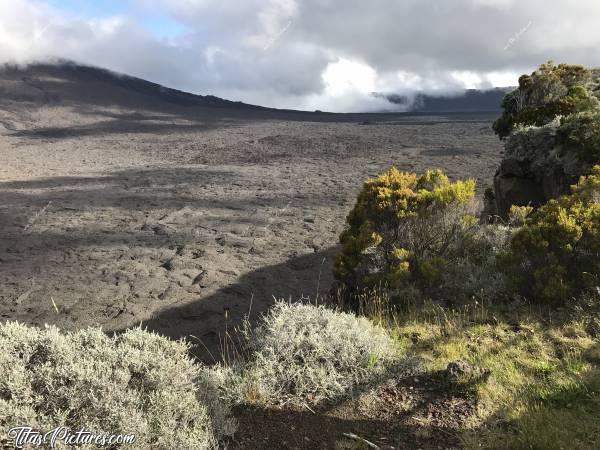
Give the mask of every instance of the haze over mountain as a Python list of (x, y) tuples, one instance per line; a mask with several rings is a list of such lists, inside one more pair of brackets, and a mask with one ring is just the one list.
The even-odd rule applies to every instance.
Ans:
[(507, 93), (514, 89), (513, 87), (495, 87), (497, 88), (485, 90), (469, 89), (451, 94), (439, 95), (430, 94), (419, 92), (413, 95), (382, 94), (376, 93), (373, 95), (379, 98), (384, 98), (394, 105), (402, 106), (406, 111), (419, 112), (484, 112), (489, 111), (500, 112), (502, 100)]

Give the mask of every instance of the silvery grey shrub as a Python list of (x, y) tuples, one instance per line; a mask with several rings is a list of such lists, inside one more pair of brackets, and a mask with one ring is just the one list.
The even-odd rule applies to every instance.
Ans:
[(158, 448), (216, 449), (219, 438), (234, 432), (235, 422), (230, 418), (228, 405), (219, 398), (212, 371), (192, 361), (188, 355), (188, 345), (181, 341), (173, 341), (142, 329), (133, 329), (112, 338), (96, 328), (64, 333), (55, 327), (40, 328), (28, 327), (15, 322), (0, 323), (0, 426), (2, 433), (0, 443), (7, 438), (6, 432), (12, 427), (29, 426), (37, 430), (48, 431), (63, 425), (75, 431), (83, 428), (96, 434), (133, 434), (136, 438), (135, 444), (126, 446), (132, 449)]
[(381, 376), (397, 361), (397, 349), (393, 340), (384, 329), (365, 318), (315, 305), (281, 302), (276, 303), (251, 331), (246, 333), (246, 348), (242, 360), (214, 370), (220, 373), (221, 387), (226, 395), (235, 402), (250, 402), (280, 405), (284, 404), (297, 405), (315, 404), (348, 394), (358, 385), (364, 384)]

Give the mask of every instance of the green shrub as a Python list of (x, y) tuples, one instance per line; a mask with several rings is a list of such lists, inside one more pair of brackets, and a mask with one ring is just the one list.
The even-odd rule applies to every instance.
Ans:
[(530, 75), (524, 75), (519, 78), (519, 87), (505, 96), (502, 105), (504, 111), (501, 117), (494, 123), (493, 128), (497, 135), (502, 139), (507, 137), (517, 124), (526, 125), (542, 126), (550, 122), (557, 116), (565, 116), (575, 113), (595, 109), (598, 104), (597, 99), (589, 92), (588, 87), (592, 79), (591, 72), (582, 66), (563, 64), (556, 65), (550, 62), (543, 65)]
[(527, 218), (535, 209), (531, 206), (522, 206), (512, 205), (509, 211), (509, 224), (512, 226), (521, 226), (525, 223)]
[(511, 227), (498, 224), (478, 226), (463, 244), (463, 250), (443, 274), (439, 287), (435, 293), (434, 300), (442, 300), (453, 306), (461, 306), (469, 303), (473, 299), (487, 304), (506, 300), (511, 294), (505, 274), (498, 269), (497, 256), (508, 248), (512, 231)]
[[(228, 407), (219, 399), (214, 380), (209, 370), (194, 363), (188, 356), (188, 346), (139, 329), (130, 330), (116, 337), (109, 337), (99, 329), (90, 329), (62, 334), (55, 326), (44, 329), (32, 328), (13, 322), (0, 324), (0, 426), (4, 435), (0, 437), (0, 447), (10, 427), (29, 426), (44, 433), (62, 425), (75, 432), (83, 428), (94, 433), (112, 435), (120, 434), (135, 435), (135, 443), (125, 447), (135, 449), (169, 449), (173, 448), (202, 449), (216, 448), (218, 439), (234, 431), (234, 423), (228, 416)], [(82, 448), (97, 448), (86, 445)]]
[(221, 387), (233, 401), (272, 404), (288, 404), (297, 405), (314, 404), (348, 394), (357, 386), (373, 380), (385, 373), (395, 360), (396, 350), (394, 342), (384, 329), (371, 323), (368, 319), (318, 306), (294, 303), (277, 302), (261, 320), (257, 327), (246, 335), (247, 347), (244, 358), (221, 370)]
[(571, 152), (575, 154), (580, 162), (584, 163), (593, 164), (600, 162), (600, 111), (579, 113), (563, 118), (557, 133), (558, 138), (563, 147), (562, 153)]
[(524, 225), (511, 237), (510, 250), (500, 256), (501, 264), (513, 282), (518, 292), (532, 300), (555, 303), (564, 302), (577, 296), (583, 291), (600, 285), (600, 166), (595, 166), (591, 175), (580, 179), (579, 183), (572, 187), (572, 193), (550, 201), (526, 217)]
[(382, 285), (398, 290), (415, 285), (424, 291), (437, 285), (469, 240), (469, 236), (476, 227), (477, 219), (471, 214), (476, 183), (472, 180), (452, 182), (439, 170), (428, 171), (420, 177), (413, 173), (405, 173), (393, 168), (386, 173), (365, 183), (354, 207), (347, 218), (347, 226), (340, 239), (343, 248), (335, 261), (334, 276), (348, 287), (357, 291)]

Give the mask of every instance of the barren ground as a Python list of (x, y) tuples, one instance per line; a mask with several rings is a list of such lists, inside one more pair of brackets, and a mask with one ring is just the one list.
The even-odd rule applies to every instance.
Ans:
[[(501, 156), (501, 145), (490, 129), (494, 114), (417, 115), (338, 115), (285, 112), (261, 109), (171, 91), (142, 81), (69, 65), (0, 69), (0, 320), (18, 320), (33, 325), (55, 324), (67, 330), (96, 324), (111, 332), (140, 324), (174, 338), (191, 336), (201, 358), (218, 357), (220, 336), (243, 315), (263, 312), (275, 298), (315, 297), (328, 291), (332, 281), (331, 268), (340, 232), (363, 181), (395, 165), (402, 170), (444, 169), (451, 178), (476, 177), (480, 196), (490, 181)], [(360, 398), (316, 412), (243, 408), (237, 412), (241, 430), (230, 444), (234, 448), (332, 448), (347, 431), (375, 440), (383, 448), (448, 448), (458, 443), (455, 432), (475, 406), (471, 398), (440, 391), (434, 379), (420, 377), (397, 380), (379, 389), (365, 409)], [(418, 409), (416, 414), (403, 414), (407, 401)]]
[(68, 329), (96, 324), (113, 331), (141, 323), (175, 338), (192, 334), (214, 349), (226, 317), (237, 318), (250, 311), (261, 311), (276, 297), (296, 298), (326, 291), (331, 283), (331, 268), (339, 233), (362, 182), (393, 165), (405, 170), (418, 171), (439, 166), (452, 177), (477, 177), (480, 192), (491, 179), (502, 149), (490, 127), (492, 116), (355, 116), (319, 122), (319, 115), (300, 120), (276, 118), (206, 120), (145, 111), (102, 107), (84, 115), (69, 108), (47, 107), (29, 110), (29, 121), (0, 126), (0, 285), (0, 316), (4, 320), (18, 320), (37, 325), (52, 324)]

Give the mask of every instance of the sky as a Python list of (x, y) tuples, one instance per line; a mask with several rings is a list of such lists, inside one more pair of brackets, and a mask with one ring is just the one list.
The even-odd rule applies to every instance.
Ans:
[(399, 107), (372, 92), (408, 95), (416, 91), (451, 95), (465, 88), (485, 88), (516, 85), (519, 74), (529, 73), (544, 62), (550, 60), (600, 67), (600, 29), (597, 25), (600, 3), (594, 0), (419, 0), (0, 0), (0, 62), (24, 63), (65, 59), (106, 68), (198, 94), (210, 95), (273, 107), (343, 112), (392, 110)]

